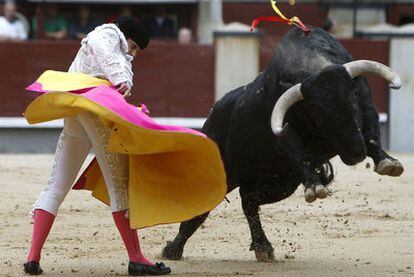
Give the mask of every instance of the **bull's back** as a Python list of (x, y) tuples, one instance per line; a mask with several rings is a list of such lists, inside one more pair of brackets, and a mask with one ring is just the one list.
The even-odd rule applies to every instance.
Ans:
[(220, 150), (224, 150), (225, 142), (226, 138), (228, 134), (231, 117), (237, 100), (244, 91), (240, 88), (234, 90), (229, 92), (225, 95), (219, 101), (214, 104), (206, 121), (203, 126), (201, 131), (218, 144), (220, 148)]
[(278, 80), (295, 84), (301, 82), (312, 74), (332, 64), (343, 64), (353, 60), (352, 56), (348, 52), (333, 36), (320, 28), (312, 27), (309, 35), (305, 35), (300, 29), (294, 28), (285, 35), (277, 48), (269, 66), (274, 68), (274, 70), (278, 76)]

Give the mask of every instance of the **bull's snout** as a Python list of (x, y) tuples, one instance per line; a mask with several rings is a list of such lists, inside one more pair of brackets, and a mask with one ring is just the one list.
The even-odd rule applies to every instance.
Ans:
[(347, 158), (345, 158), (341, 156), (341, 160), (347, 165), (352, 166), (358, 164), (358, 163), (363, 161), (365, 159), (366, 155), (360, 155), (359, 157)]
[(351, 150), (344, 154), (340, 155), (341, 160), (347, 165), (351, 166), (363, 161), (366, 157), (367, 153), (367, 150), (364, 144), (359, 147), (355, 147)]
[(342, 139), (338, 141), (337, 147), (338, 153), (342, 161), (347, 165), (351, 166), (363, 161), (367, 155), (367, 150), (364, 138), (360, 130), (358, 129), (353, 132), (349, 132), (354, 135), (347, 136), (343, 135)]

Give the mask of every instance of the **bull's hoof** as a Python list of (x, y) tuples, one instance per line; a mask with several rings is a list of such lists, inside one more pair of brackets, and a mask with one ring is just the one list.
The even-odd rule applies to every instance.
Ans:
[(183, 251), (183, 249), (175, 249), (173, 242), (169, 241), (167, 241), (167, 243), (166, 247), (163, 248), (162, 253), (162, 257), (166, 259), (173, 260), (178, 260), (182, 259)]
[(271, 262), (275, 260), (274, 254), (273, 250), (269, 251), (270, 250), (255, 250), (255, 255), (258, 262)]
[(375, 172), (376, 172), (381, 175), (386, 175), (394, 177), (398, 177), (399, 176), (404, 172), (404, 168), (402, 164), (397, 160), (383, 159), (379, 164), (375, 166)]
[(315, 188), (315, 193), (318, 198), (322, 199), (326, 198), (329, 194), (329, 191), (325, 186), (321, 185), (316, 185)]
[(313, 186), (309, 188), (305, 188), (304, 194), (305, 200), (306, 202), (310, 203), (314, 202), (317, 198), (315, 191), (314, 186)]

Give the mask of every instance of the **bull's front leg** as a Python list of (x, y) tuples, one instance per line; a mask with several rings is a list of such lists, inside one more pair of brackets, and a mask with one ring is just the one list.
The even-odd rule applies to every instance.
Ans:
[(329, 192), (320, 177), (315, 166), (311, 161), (311, 157), (307, 157), (306, 153), (312, 153), (308, 151), (307, 152), (303, 141), (293, 128), (289, 128), (287, 132), (286, 136), (277, 142), (282, 144), (282, 148), (285, 152), (285, 155), (290, 162), (294, 164), (297, 170), (301, 176), (301, 181), (305, 188), (304, 195), (306, 202), (311, 203), (315, 201), (318, 198), (322, 199), (328, 196)]
[(396, 159), (387, 154), (382, 148), (380, 140), (380, 136), (378, 116), (376, 110), (372, 107), (365, 109), (364, 114), (363, 135), (366, 142), (367, 148), (367, 152), (368, 156), (372, 158), (375, 164), (374, 171), (381, 175), (386, 175), (395, 177), (399, 176), (403, 173), (404, 169), (403, 165)]
[(310, 203), (314, 202), (317, 198), (322, 199), (326, 198), (329, 194), (328, 190), (320, 178), (313, 165), (308, 161), (303, 161), (302, 169), (303, 175), (303, 183), (305, 187), (304, 195), (306, 202)]
[(369, 87), (366, 82), (360, 84), (364, 87), (359, 91), (361, 91), (359, 103), (361, 111), (362, 121), (362, 131), (367, 147), (367, 155), (373, 159), (375, 165), (374, 169), (378, 174), (392, 176), (396, 177), (401, 175), (404, 171), (404, 168), (401, 162), (387, 154), (383, 149), (380, 140), (380, 130), (378, 113), (372, 103), (371, 94)]
[(250, 229), (251, 235), (252, 240), (250, 248), (251, 251), (255, 251), (256, 259), (260, 262), (268, 262), (274, 260), (274, 250), (271, 244), (267, 238), (263, 230), (259, 214), (259, 200), (262, 198), (259, 191), (246, 191), (241, 185), (240, 189), (240, 193), (242, 201), (242, 207)]

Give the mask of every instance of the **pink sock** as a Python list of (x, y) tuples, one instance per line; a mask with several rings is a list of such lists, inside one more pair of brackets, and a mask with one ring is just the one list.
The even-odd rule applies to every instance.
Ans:
[(141, 250), (139, 241), (138, 234), (137, 230), (132, 230), (133, 232), (134, 246), (135, 250), (136, 248), (137, 254), (140, 258), (141, 256), (140, 263), (150, 265), (154, 265), (154, 263), (150, 261), (143, 255)]
[(113, 212), (112, 214), (116, 225), (119, 231), (128, 253), (129, 259), (130, 261), (145, 264), (153, 265), (153, 263), (145, 258), (141, 251), (139, 243), (138, 235), (136, 230), (130, 228), (130, 224), (129, 220), (125, 215), (126, 211), (121, 211), (119, 212)]
[(32, 241), (27, 261), (34, 261), (39, 262), (41, 257), (41, 251), (45, 241), (50, 231), (54, 221), (55, 217), (54, 215), (46, 211), (39, 209), (35, 210)]

